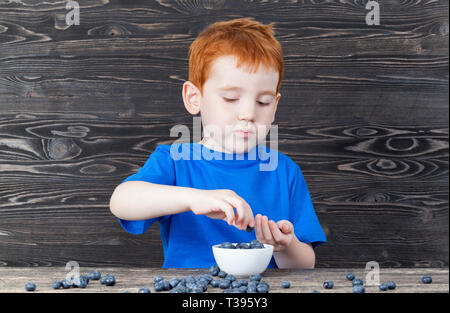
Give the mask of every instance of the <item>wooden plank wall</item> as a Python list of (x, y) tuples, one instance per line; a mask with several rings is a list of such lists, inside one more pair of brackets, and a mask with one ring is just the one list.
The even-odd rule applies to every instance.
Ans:
[(157, 145), (171, 143), (170, 128), (178, 123), (192, 127), (192, 118), (182, 105), (181, 88), (188, 75), (188, 47), (202, 29), (213, 22), (251, 16), (265, 24), (275, 22), (276, 36), (282, 45), (285, 59), (285, 74), (275, 123), (279, 131), (279, 149), (300, 165), (306, 178), (317, 213), (328, 238), (328, 244), (318, 247), (316, 267), (364, 267), (367, 261), (378, 261), (381, 267), (448, 267), (449, 244), (448, 221), (448, 141), (449, 135), (448, 68), (449, 34), (448, 1), (426, 0), (380, 1), (380, 25), (365, 25), (366, 0), (252, 1), (80, 0), (80, 25), (67, 26), (65, 22), (65, 2), (55, 0), (0, 1), (0, 266), (61, 266), (74, 259), (84, 266), (161, 266), (163, 258), (157, 223), (143, 236), (128, 235), (109, 211), (109, 198), (115, 186), (142, 166)]

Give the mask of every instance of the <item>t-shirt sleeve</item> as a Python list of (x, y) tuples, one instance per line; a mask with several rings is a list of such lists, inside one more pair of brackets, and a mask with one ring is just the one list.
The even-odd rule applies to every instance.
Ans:
[(299, 241), (306, 243), (311, 243), (314, 250), (319, 245), (326, 242), (326, 237), (315, 212), (309, 192), (304, 178), (299, 166), (295, 163), (295, 174), (290, 185), (290, 210), (291, 221), (294, 227), (294, 233), (297, 237)]
[[(143, 167), (142, 167), (134, 174), (126, 178), (122, 183), (129, 181), (143, 181), (158, 184), (171, 185), (175, 185), (175, 175), (173, 161), (170, 155), (170, 150), (166, 148), (167, 147), (159, 145), (147, 160)], [(170, 215), (150, 219), (131, 221), (118, 218), (121, 225), (127, 232), (133, 234), (142, 234), (156, 221), (160, 222), (170, 218)]]

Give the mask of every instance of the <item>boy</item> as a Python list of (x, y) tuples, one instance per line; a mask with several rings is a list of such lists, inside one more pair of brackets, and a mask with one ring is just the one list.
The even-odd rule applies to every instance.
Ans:
[[(265, 162), (260, 156), (262, 146), (258, 146), (265, 138), (273, 121), (280, 96), (279, 90), (283, 73), (283, 58), (280, 44), (273, 36), (272, 24), (264, 25), (246, 18), (211, 24), (192, 44), (189, 51), (189, 81), (184, 83), (182, 94), (186, 109), (193, 115), (200, 113), (205, 134), (200, 142), (166, 145), (159, 145), (136, 174), (130, 176), (115, 189), (110, 199), (110, 210), (116, 216), (124, 229), (133, 234), (142, 234), (155, 221), (160, 222), (160, 232), (164, 250), (164, 268), (208, 268), (215, 263), (211, 247), (222, 242), (249, 242), (255, 239), (274, 246), (274, 254), (268, 268), (314, 268), (315, 260), (314, 248), (327, 240), (315, 213), (307, 187), (299, 166), (287, 156), (277, 151), (268, 151), (277, 156), (279, 162), (274, 170), (260, 171), (260, 165)], [(188, 158), (175, 157), (179, 147), (190, 153)], [(207, 153), (215, 155), (214, 159), (202, 157)], [(250, 233), (246, 231), (247, 227), (254, 228)]]

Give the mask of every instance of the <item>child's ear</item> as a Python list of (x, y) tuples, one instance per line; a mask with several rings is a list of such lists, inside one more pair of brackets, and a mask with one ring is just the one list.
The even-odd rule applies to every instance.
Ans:
[(187, 81), (183, 84), (182, 93), (183, 100), (185, 107), (189, 113), (193, 115), (197, 115), (200, 111), (201, 93), (199, 89), (191, 82)]

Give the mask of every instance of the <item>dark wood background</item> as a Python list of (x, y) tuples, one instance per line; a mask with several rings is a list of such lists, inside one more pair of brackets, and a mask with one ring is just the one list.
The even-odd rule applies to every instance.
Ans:
[(275, 22), (276, 36), (284, 48), (285, 74), (275, 123), (279, 131), (279, 150), (301, 165), (320, 221), (328, 237), (328, 243), (316, 249), (316, 267), (364, 267), (367, 261), (378, 261), (381, 267), (448, 267), (449, 243), (448, 223), (449, 195), (448, 171), (449, 151), (448, 53), (449, 43), (448, 1), (417, 0), (380, 1), (381, 25), (368, 26), (365, 22), (367, 0), (253, 1), (171, 1), (167, 0), (147, 1), (81, 0), (80, 25), (68, 27), (65, 23), (66, 5), (60, 0), (2, 0), (0, 4), (0, 266), (61, 266), (74, 259), (84, 266), (161, 266), (163, 258), (158, 223), (142, 236), (126, 234), (109, 210), (109, 199), (114, 188), (125, 178), (138, 170), (159, 143), (171, 144), (170, 128), (178, 123), (192, 127), (192, 118), (182, 105), (181, 88), (188, 75), (188, 47), (202, 29), (213, 22), (251, 16), (265, 24)]

